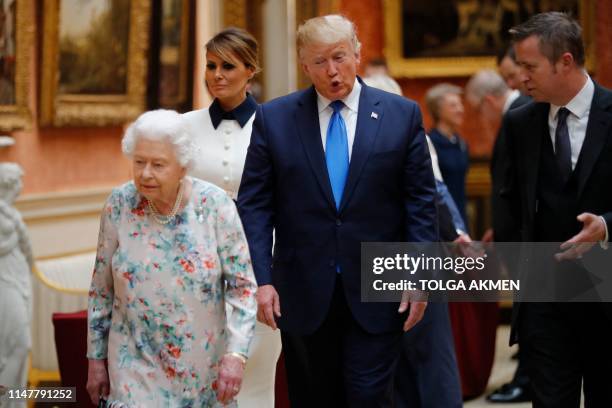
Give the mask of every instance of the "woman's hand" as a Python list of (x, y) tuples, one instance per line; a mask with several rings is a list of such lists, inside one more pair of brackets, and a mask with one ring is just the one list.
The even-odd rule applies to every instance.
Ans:
[(101, 396), (105, 397), (109, 395), (110, 389), (108, 374), (106, 367), (106, 360), (98, 359), (89, 359), (88, 368), (88, 375), (86, 387), (92, 402), (96, 407)]
[(230, 402), (238, 393), (240, 389), (245, 366), (245, 360), (232, 354), (226, 354), (222, 359), (219, 371), (219, 375), (217, 387), (217, 399), (223, 404)]

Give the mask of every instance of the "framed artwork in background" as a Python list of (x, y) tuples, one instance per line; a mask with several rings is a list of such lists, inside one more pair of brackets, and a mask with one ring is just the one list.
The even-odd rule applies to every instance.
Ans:
[(570, 13), (578, 18), (583, 28), (583, 34), (587, 50), (587, 68), (593, 66), (594, 48), (592, 42), (594, 32), (593, 27), (594, 0), (450, 0), (425, 1), (404, 0), (384, 0), (385, 42), (385, 54), (392, 75), (396, 77), (431, 77), (468, 76), (483, 68), (496, 68), (495, 56), (509, 46), (509, 38), (508, 29), (527, 20), (531, 16), (540, 12), (551, 11), (562, 11)]
[(119, 125), (131, 120), (146, 109), (146, 94), (150, 17), (150, 0), (44, 0), (43, 21), (44, 28), (41, 73), (40, 123), (44, 126), (96, 126)]
[(30, 64), (33, 47), (33, 12), (29, 1), (5, 0), (0, 0), (0, 131), (9, 131), (28, 127), (31, 123), (31, 113), (29, 108)]

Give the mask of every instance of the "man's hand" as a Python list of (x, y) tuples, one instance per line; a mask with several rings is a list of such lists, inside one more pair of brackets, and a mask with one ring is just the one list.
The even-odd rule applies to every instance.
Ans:
[(231, 354), (226, 354), (222, 359), (219, 370), (219, 377), (217, 383), (217, 387), (216, 391), (218, 400), (223, 404), (229, 403), (238, 393), (240, 390), (245, 366), (243, 360), (236, 356)]
[(422, 318), (427, 305), (427, 301), (418, 301), (415, 299), (426, 299), (426, 294), (420, 291), (411, 291), (405, 290), (402, 295), (402, 299), (397, 313), (403, 313), (410, 307), (409, 314), (404, 324), (403, 329), (406, 332), (416, 325)]
[(474, 258), (481, 257), (485, 255), (485, 251), (479, 243), (473, 241), (468, 234), (461, 234), (452, 242), (456, 244), (454, 252), (459, 256)]
[(98, 406), (100, 397), (107, 397), (110, 392), (110, 388), (108, 374), (106, 367), (106, 360), (89, 359), (88, 366), (88, 375), (86, 387), (92, 402), (96, 406)]
[(581, 231), (566, 242), (562, 243), (560, 247), (564, 251), (554, 255), (557, 261), (577, 259), (582, 257), (583, 254), (587, 252), (598, 242), (604, 239), (606, 230), (605, 226), (601, 218), (591, 213), (582, 213), (576, 219), (584, 224)]
[(490, 228), (486, 230), (481, 239), (482, 242), (485, 243), (493, 242), (494, 240), (494, 232), (492, 228)]
[(457, 243), (471, 243), (472, 241), (471, 237), (468, 234), (462, 233), (457, 236), (457, 238), (452, 242)]
[(257, 299), (258, 308), (257, 317), (259, 321), (269, 326), (276, 331), (277, 327), (274, 316), (279, 317), (281, 316), (279, 296), (273, 285), (267, 284), (269, 285), (263, 285), (258, 288), (256, 297)]

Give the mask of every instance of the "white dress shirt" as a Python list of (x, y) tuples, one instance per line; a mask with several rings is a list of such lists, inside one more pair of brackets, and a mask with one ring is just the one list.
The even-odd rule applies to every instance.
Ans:
[[(356, 78), (355, 83), (351, 92), (342, 100), (345, 105), (342, 109), (340, 113), (345, 123), (347, 132), (349, 161), (352, 155), (352, 149), (355, 136), (358, 113), (359, 99), (362, 86)], [(322, 96), (317, 90), (317, 100), (321, 137), (324, 151), (326, 147), (326, 139), (328, 126), (334, 110), (329, 105), (334, 102)]]

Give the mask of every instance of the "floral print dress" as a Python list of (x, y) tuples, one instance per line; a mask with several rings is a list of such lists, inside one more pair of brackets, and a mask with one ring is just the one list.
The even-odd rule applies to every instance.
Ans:
[(234, 202), (219, 187), (191, 177), (192, 189), (190, 200), (171, 222), (165, 225), (156, 223), (149, 212), (146, 199), (140, 196), (132, 181), (114, 189), (103, 210), (95, 265), (89, 297), (88, 320), (88, 359), (107, 359), (110, 382), (109, 407), (219, 407), (215, 392), (219, 362), (226, 352), (236, 352), (247, 355), (255, 324), (256, 306), (255, 296), (256, 284), (246, 240)]

